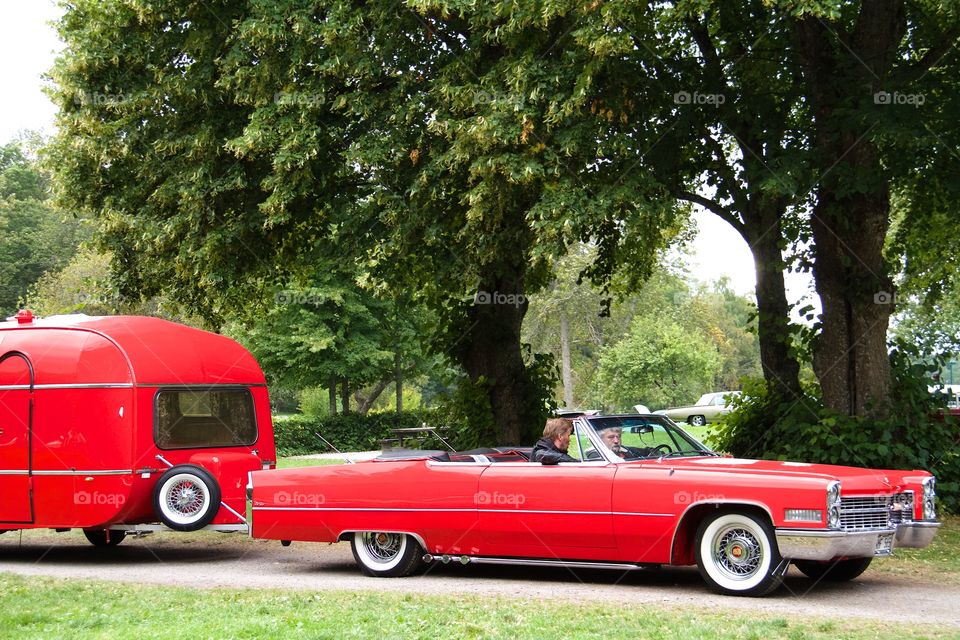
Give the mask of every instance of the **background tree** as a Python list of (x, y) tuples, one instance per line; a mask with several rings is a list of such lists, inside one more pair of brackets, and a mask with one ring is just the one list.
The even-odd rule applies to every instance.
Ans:
[(645, 404), (651, 408), (676, 406), (692, 402), (707, 389), (713, 388), (713, 379), (721, 370), (721, 358), (714, 344), (699, 334), (684, 327), (672, 319), (662, 319), (647, 315), (640, 315), (633, 320), (630, 333), (622, 340), (600, 352), (598, 371), (594, 381), (596, 400), (609, 410), (629, 412), (636, 403)]
[(49, 179), (28, 154), (28, 141), (15, 141), (0, 147), (0, 313), (5, 317), (15, 313), (21, 300), (26, 296), (28, 288), (46, 271), (59, 269), (69, 260), (85, 233), (80, 221), (51, 207), (49, 203)]

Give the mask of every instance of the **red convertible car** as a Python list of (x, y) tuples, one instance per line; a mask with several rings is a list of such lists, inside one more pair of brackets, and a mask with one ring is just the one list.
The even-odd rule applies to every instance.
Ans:
[[(705, 581), (719, 593), (760, 596), (775, 590), (791, 562), (810, 577), (849, 581), (862, 573), (874, 557), (890, 555), (896, 547), (925, 547), (937, 532), (934, 477), (924, 471), (897, 471), (725, 457), (709, 450), (662, 415), (623, 415), (578, 417), (569, 451), (578, 461), (551, 465), (529, 462), (529, 448), (484, 449), (459, 453), (400, 451), (358, 464), (252, 472), (247, 490), (251, 500), (253, 538), (330, 542), (349, 540), (360, 570), (373, 577), (410, 575), (432, 561), (627, 569), (664, 565), (697, 565)], [(601, 434), (613, 428), (626, 446), (615, 451)]]

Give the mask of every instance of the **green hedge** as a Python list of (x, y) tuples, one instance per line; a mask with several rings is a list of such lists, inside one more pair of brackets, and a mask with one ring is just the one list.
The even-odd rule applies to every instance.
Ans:
[[(353, 412), (328, 416), (311, 417), (300, 415), (274, 422), (274, 433), (278, 455), (287, 456), (331, 452), (314, 434), (318, 433), (341, 451), (363, 451), (380, 449), (380, 440), (393, 437), (391, 429), (419, 427), (425, 423), (431, 427), (450, 426), (442, 413), (436, 410), (403, 412), (387, 412), (363, 415)], [(437, 446), (441, 444), (424, 441), (424, 447)]]

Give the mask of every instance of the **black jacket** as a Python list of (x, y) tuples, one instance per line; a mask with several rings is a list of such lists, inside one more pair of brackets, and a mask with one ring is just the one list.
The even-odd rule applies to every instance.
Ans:
[(530, 458), (532, 462), (539, 462), (550, 465), (562, 462), (579, 462), (579, 460), (570, 456), (564, 451), (559, 450), (551, 439), (545, 437), (538, 440), (533, 449)]

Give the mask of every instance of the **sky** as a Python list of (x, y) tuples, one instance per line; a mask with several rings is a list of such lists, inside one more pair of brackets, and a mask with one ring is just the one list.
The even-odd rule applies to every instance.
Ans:
[[(46, 81), (42, 77), (52, 65), (56, 54), (63, 46), (50, 23), (61, 14), (54, 0), (0, 0), (0, 61), (0, 86), (4, 97), (0, 101), (0, 144), (12, 139), (22, 130), (35, 130), (50, 134), (54, 132), (55, 107), (41, 91)], [(755, 284), (755, 274), (752, 256), (746, 243), (729, 225), (710, 213), (698, 208), (694, 214), (699, 232), (691, 246), (691, 253), (687, 261), (691, 276), (702, 282), (712, 282), (726, 276), (736, 292), (752, 296)], [(788, 275), (787, 285), (790, 301), (795, 302), (809, 290), (809, 278)]]

